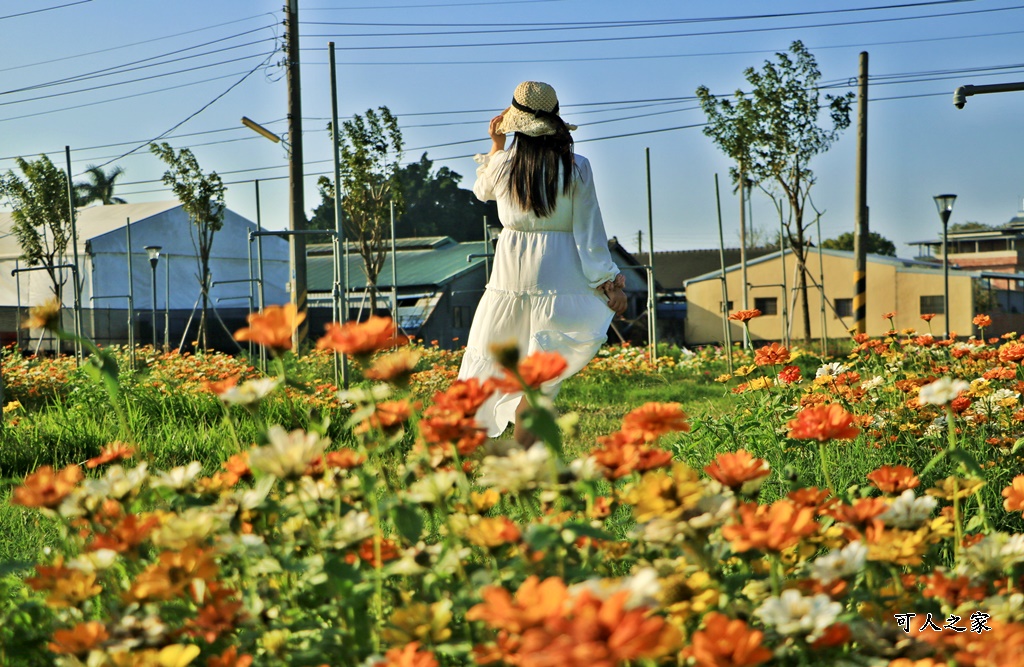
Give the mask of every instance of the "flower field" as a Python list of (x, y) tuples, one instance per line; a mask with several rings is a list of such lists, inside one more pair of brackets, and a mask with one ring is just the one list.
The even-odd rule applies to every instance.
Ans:
[[(703, 667), (771, 665), (1007, 666), (1024, 664), (1024, 369), (1024, 343), (1014, 335), (981, 338), (944, 340), (906, 329), (877, 340), (857, 335), (835, 358), (773, 344), (742, 350), (666, 350), (654, 364), (641, 348), (608, 348), (563, 388), (553, 407), (539, 387), (562, 371), (558, 356), (498, 349), (505, 375), (489, 381), (455, 381), (460, 354), (401, 339), (386, 318), (329, 328), (313, 352), (296, 357), (290, 350), (295, 311), (271, 306), (235, 336), (265, 346), (272, 359), (266, 375), (245, 359), (219, 355), (146, 354), (132, 370), (124, 350), (94, 348), (82, 369), (71, 358), (40, 359), (5, 350), (3, 368), (7, 397), (0, 439), (0, 665), (150, 666), (355, 665), (366, 667), (696, 665)], [(475, 426), (474, 413), (498, 387), (524, 390), (532, 403), (525, 422), (541, 441), (526, 449), (507, 439), (490, 440)], [(340, 393), (330, 382), (334, 352), (350, 355), (353, 387)]]

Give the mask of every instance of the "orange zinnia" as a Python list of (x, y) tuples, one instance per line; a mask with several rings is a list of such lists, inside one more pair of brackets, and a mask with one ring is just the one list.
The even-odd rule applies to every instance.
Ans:
[(859, 435), (860, 429), (853, 424), (855, 417), (838, 404), (830, 404), (807, 407), (797, 414), (795, 419), (789, 421), (787, 425), (790, 429), (788, 437), (799, 440), (816, 440), (820, 442), (836, 439), (851, 439)]
[(377, 404), (374, 411), (369, 417), (354, 428), (353, 432), (357, 434), (367, 433), (372, 429), (379, 429), (390, 435), (395, 432), (412, 416), (413, 406), (406, 399), (394, 401), (383, 401)]
[(374, 663), (374, 667), (437, 667), (439, 663), (432, 652), (426, 650), (419, 651), (420, 642), (410, 642), (403, 647), (389, 649), (384, 656), (384, 660)]
[(59, 629), (53, 632), (52, 642), (48, 644), (48, 648), (51, 652), (59, 654), (67, 654), (82, 656), (110, 637), (104, 625), (97, 621), (81, 622), (69, 629)]
[(251, 341), (275, 351), (284, 351), (292, 348), (292, 334), (305, 319), (306, 313), (298, 313), (295, 304), (287, 304), (283, 306), (267, 306), (263, 312), (250, 314), (247, 319), (250, 326), (236, 331), (233, 338), (238, 341)]
[(102, 549), (109, 549), (119, 553), (125, 553), (134, 549), (144, 542), (161, 523), (160, 517), (153, 514), (144, 515), (128, 514), (121, 519), (119, 523), (105, 532), (94, 534), (86, 547), (88, 551), (94, 551)]
[(901, 465), (883, 466), (868, 474), (867, 479), (883, 493), (899, 494), (906, 490), (915, 488), (920, 485), (920, 480), (911, 468)]
[(536, 351), (517, 364), (518, 376), (506, 368), (504, 377), (496, 380), (495, 385), (498, 390), (507, 393), (514, 393), (523, 391), (524, 387), (539, 389), (542, 384), (556, 379), (567, 369), (567, 363), (561, 355), (555, 352)]
[(754, 364), (758, 366), (783, 364), (790, 360), (790, 354), (787, 348), (777, 343), (772, 343), (762, 347), (755, 352)]
[(552, 577), (541, 581), (535, 574), (526, 579), (513, 596), (508, 590), (499, 586), (488, 586), (481, 591), (482, 602), (469, 609), (465, 616), (468, 621), (482, 621), (492, 628), (519, 635), (528, 629), (542, 625), (548, 618), (560, 616), (568, 600), (568, 589), (562, 580), (557, 577)]
[(1024, 511), (1024, 475), (1018, 475), (1012, 480), (1011, 484), (1002, 490), (1002, 495), (1005, 499), (1003, 504), (1006, 511)]
[(366, 456), (346, 447), (339, 450), (325, 453), (325, 465), (330, 468), (349, 469), (355, 468), (365, 461)]
[(394, 352), (375, 360), (370, 368), (366, 369), (364, 375), (367, 379), (392, 382), (401, 386), (406, 386), (418, 362), (422, 356), (422, 353), (408, 348), (403, 348)]
[(972, 320), (974, 324), (980, 328), (984, 328), (989, 326), (993, 323), (991, 317), (985, 314), (978, 314)]
[(730, 541), (735, 552), (740, 553), (754, 549), (769, 551), (780, 552), (797, 544), (802, 538), (817, 532), (819, 527), (815, 520), (815, 510), (810, 507), (799, 507), (787, 500), (780, 500), (768, 506), (752, 503), (741, 504), (738, 508), (739, 522), (722, 527), (722, 535)]
[(691, 639), (691, 646), (684, 650), (685, 656), (696, 661), (697, 667), (752, 667), (766, 662), (772, 658), (772, 652), (762, 645), (763, 632), (751, 629), (744, 621), (738, 619), (734, 620), (718, 612), (711, 612), (704, 617), (704, 629), (694, 633)]
[(43, 507), (52, 509), (58, 506), (83, 478), (83, 474), (79, 466), (71, 465), (56, 473), (51, 466), (46, 465), (40, 467), (25, 478), (21, 486), (15, 488), (10, 502), (28, 507)]
[(419, 424), (421, 435), (426, 442), (437, 445), (454, 444), (460, 455), (465, 456), (470, 454), (486, 441), (486, 433), (478, 426), (473, 418), (464, 417), (461, 413), (451, 412), (439, 412), (424, 415)]
[(762, 315), (761, 311), (757, 309), (749, 309), (747, 310), (740, 310), (730, 314), (728, 319), (735, 321), (746, 322)]
[(610, 479), (619, 479), (635, 471), (640, 472), (667, 466), (672, 462), (672, 456), (670, 452), (654, 448), (644, 442), (639, 431), (618, 431), (610, 435), (598, 438), (599, 447), (592, 451), (592, 456), (608, 471), (604, 474)]
[(923, 321), (929, 322), (935, 317), (935, 313), (924, 313), (926, 314), (921, 314), (920, 317)]
[(92, 469), (104, 464), (124, 460), (133, 457), (136, 451), (133, 447), (122, 442), (113, 442), (104, 447), (101, 451), (99, 455), (91, 459), (86, 462), (86, 467)]
[(1005, 344), (999, 348), (998, 355), (1000, 361), (1005, 362), (1017, 361), (1018, 362), (1024, 359), (1024, 343), (1013, 341)]
[(690, 428), (686, 414), (679, 403), (669, 403), (649, 402), (626, 414), (623, 419), (622, 432), (637, 432), (643, 440), (650, 442), (669, 432), (688, 432)]
[(318, 340), (316, 348), (358, 356), (367, 356), (378, 350), (395, 345), (402, 345), (409, 341), (407, 336), (397, 334), (394, 322), (390, 317), (372, 316), (364, 322), (350, 322), (343, 325), (336, 323), (326, 324), (326, 334)]
[(184, 595), (195, 580), (212, 581), (216, 576), (219, 569), (212, 554), (192, 545), (178, 552), (167, 551), (160, 553), (158, 562), (151, 565), (134, 578), (131, 590), (125, 595), (128, 600), (140, 602), (147, 600), (170, 600)]
[(741, 449), (734, 453), (727, 452), (719, 454), (713, 462), (704, 468), (705, 472), (711, 477), (725, 486), (729, 487), (734, 493), (751, 493), (757, 490), (766, 477), (770, 474), (770, 467), (764, 459), (754, 457), (748, 452)]
[(435, 409), (456, 412), (468, 417), (474, 416), (480, 407), (495, 391), (494, 381), (489, 379), (482, 381), (477, 378), (470, 378), (463, 380), (457, 380), (446, 391), (435, 394), (433, 399), (434, 407), (427, 410)]
[(248, 654), (242, 654), (240, 657), (237, 652), (237, 647), (231, 646), (220, 654), (216, 656), (212, 656), (207, 659), (207, 667), (250, 667), (253, 661), (253, 657)]

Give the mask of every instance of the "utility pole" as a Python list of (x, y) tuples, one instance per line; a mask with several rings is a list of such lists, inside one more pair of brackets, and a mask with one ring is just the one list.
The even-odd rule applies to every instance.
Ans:
[(867, 246), (869, 239), (869, 224), (866, 191), (867, 165), (867, 115), (868, 93), (868, 52), (861, 52), (859, 63), (857, 137), (855, 197), (856, 201), (855, 218), (854, 251), (855, 258), (853, 311), (854, 327), (856, 333), (866, 333), (866, 291)]
[[(306, 244), (302, 233), (306, 227), (304, 208), (304, 181), (302, 136), (301, 86), (300, 82), (298, 0), (287, 0), (285, 21), (286, 65), (288, 96), (288, 136), (290, 145), (289, 162), (290, 230), (299, 233), (290, 235), (291, 300), (300, 316), (307, 313)], [(304, 319), (294, 334), (293, 346), (297, 354), (308, 335), (308, 319)]]
[[(747, 266), (746, 214), (745, 199), (745, 190), (746, 172), (741, 161), (739, 172), (739, 200), (740, 206), (739, 225), (741, 276), (741, 306), (743, 310), (749, 310), (749, 292)], [(748, 328), (743, 327), (743, 349), (750, 349), (751, 345)]]

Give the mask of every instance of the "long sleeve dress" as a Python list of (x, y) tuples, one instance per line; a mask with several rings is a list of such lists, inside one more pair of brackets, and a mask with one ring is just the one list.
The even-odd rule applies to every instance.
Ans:
[[(510, 197), (506, 163), (511, 153), (500, 150), (488, 156), (476, 156), (479, 165), (473, 191), (481, 201), (496, 200), (502, 229), (495, 251), (493, 270), (473, 320), (459, 374), (459, 379), (497, 377), (503, 373), (489, 351), (492, 344), (516, 340), (523, 357), (537, 351), (558, 352), (568, 363), (565, 373), (542, 388), (547, 396), (554, 397), (564, 379), (578, 372), (595, 356), (605, 339), (614, 314), (598, 286), (620, 273), (611, 257), (588, 159), (576, 154), (573, 183), (569, 195), (561, 190), (553, 213), (541, 219), (533, 212), (520, 210)], [(513, 421), (522, 392), (512, 394), (496, 393), (477, 411), (477, 422), (495, 438)]]

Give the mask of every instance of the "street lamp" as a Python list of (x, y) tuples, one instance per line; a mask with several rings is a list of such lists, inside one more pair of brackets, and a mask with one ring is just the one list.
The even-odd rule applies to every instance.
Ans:
[(147, 251), (151, 267), (152, 283), (152, 296), (151, 311), (152, 333), (152, 344), (155, 351), (157, 346), (157, 321), (156, 316), (157, 286), (156, 269), (159, 259), (162, 246), (154, 245), (145, 246), (145, 250)]
[(947, 233), (948, 223), (957, 194), (944, 194), (935, 196), (934, 198), (942, 224), (943, 231), (942, 242), (942, 249), (944, 284), (944, 316), (946, 324), (946, 337), (948, 340), (950, 329), (949, 298), (949, 275), (948, 246)]

